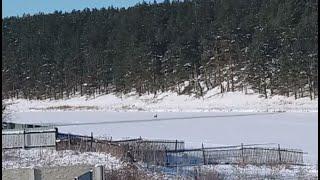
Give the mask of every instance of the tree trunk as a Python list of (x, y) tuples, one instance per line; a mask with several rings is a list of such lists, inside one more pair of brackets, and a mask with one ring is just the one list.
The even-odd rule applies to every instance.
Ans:
[(200, 92), (200, 96), (203, 96), (203, 90), (201, 86), (199, 81), (198, 80), (198, 85)]
[(231, 68), (231, 91), (234, 92), (234, 74), (233, 65)]
[(267, 84), (265, 82), (264, 87), (264, 93), (266, 100), (268, 98), (267, 93)]
[(309, 75), (308, 79), (309, 91), (309, 93), (310, 99), (313, 100), (312, 93), (312, 89), (311, 78)]
[(80, 95), (83, 96), (83, 88), (81, 83), (80, 86)]

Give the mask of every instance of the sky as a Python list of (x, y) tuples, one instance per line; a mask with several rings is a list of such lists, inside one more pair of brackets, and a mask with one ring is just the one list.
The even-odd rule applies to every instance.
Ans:
[[(95, 8), (99, 9), (103, 7), (113, 6), (116, 7), (128, 7), (133, 6), (139, 2), (142, 2), (142, 0), (2, 0), (2, 18), (6, 17), (15, 16), (22, 16), (24, 13), (32, 15), (40, 12), (47, 13), (51, 13), (56, 10), (64, 12), (70, 12), (74, 9), (78, 10), (82, 10), (85, 8)], [(157, 2), (161, 2), (164, 0), (157, 0)], [(149, 2), (149, 0), (144, 1)]]

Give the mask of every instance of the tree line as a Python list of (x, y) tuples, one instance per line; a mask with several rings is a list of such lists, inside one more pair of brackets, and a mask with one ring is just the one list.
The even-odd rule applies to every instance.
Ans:
[(76, 10), (66, 13), (59, 11), (49, 14), (39, 13), (33, 16), (26, 14), (21, 17), (7, 17), (3, 19), (2, 36), (2, 98), (18, 98), (37, 99), (70, 97), (78, 94), (91, 96), (114, 92), (127, 93), (135, 91), (139, 94), (148, 93), (154, 94), (171, 90), (180, 94), (188, 94), (193, 93), (201, 97), (209, 90), (219, 86), (221, 92), (245, 91), (250, 88), (266, 97), (274, 95), (293, 96), (297, 98), (309, 96), (313, 100), (318, 94), (318, 0), (312, 0), (196, 0), (172, 1), (166, 0), (161, 3), (149, 3), (143, 2), (128, 8), (108, 8)]

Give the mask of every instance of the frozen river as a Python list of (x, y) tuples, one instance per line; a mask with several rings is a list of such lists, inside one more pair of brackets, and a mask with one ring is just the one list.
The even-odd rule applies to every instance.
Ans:
[[(68, 126), (58, 126), (59, 131), (68, 133), (88, 135), (92, 132), (94, 136), (112, 136), (113, 139), (134, 138), (140, 137), (151, 139), (173, 139), (184, 140), (188, 146), (199, 147), (203, 142), (205, 146), (226, 145), (231, 145), (265, 143), (274, 143), (279, 144), (283, 147), (288, 148), (300, 149), (308, 153), (305, 160), (309, 163), (316, 164), (318, 161), (318, 118), (317, 113), (261, 113), (238, 113), (196, 112), (192, 113), (186, 112), (167, 112), (157, 113), (157, 118), (154, 117), (154, 113), (146, 112), (89, 112), (79, 111), (77, 112), (25, 112), (15, 113), (12, 118), (12, 121), (22, 123), (43, 123), (68, 124)], [(85, 122), (87, 124), (78, 125)]]

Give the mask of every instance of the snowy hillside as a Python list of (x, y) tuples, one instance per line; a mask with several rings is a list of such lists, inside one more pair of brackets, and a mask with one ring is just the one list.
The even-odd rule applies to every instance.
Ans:
[(308, 97), (295, 100), (294, 97), (277, 96), (272, 96), (266, 99), (258, 94), (251, 92), (246, 94), (242, 92), (229, 92), (221, 94), (219, 89), (217, 88), (207, 92), (203, 97), (196, 97), (193, 95), (179, 95), (173, 92), (169, 92), (161, 93), (156, 96), (152, 94), (146, 94), (139, 96), (135, 93), (130, 93), (125, 95), (121, 94), (111, 94), (94, 97), (75, 97), (70, 99), (56, 100), (36, 100), (14, 99), (6, 100), (6, 102), (10, 104), (10, 110), (17, 112), (42, 111), (72, 111), (76, 110), (81, 111), (132, 111), (165, 112), (272, 112), (276, 111), (297, 112), (318, 112), (318, 100), (311, 100)]

